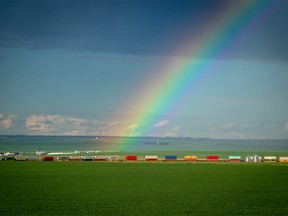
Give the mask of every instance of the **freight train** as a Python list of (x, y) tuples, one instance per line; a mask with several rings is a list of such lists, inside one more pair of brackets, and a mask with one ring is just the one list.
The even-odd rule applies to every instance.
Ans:
[(260, 156), (256, 155), (250, 156), (246, 156), (244, 159), (240, 156), (231, 156), (223, 159), (216, 155), (208, 155), (204, 158), (199, 158), (195, 155), (188, 155), (180, 158), (175, 155), (168, 155), (160, 158), (156, 155), (146, 155), (145, 157), (136, 155), (118, 156), (114, 155), (110, 156), (99, 155), (95, 156), (52, 156), (51, 155), (47, 156), (37, 156), (33, 155), (27, 156), (19, 154), (12, 156), (4, 155), (0, 157), (0, 160), (9, 161), (64, 161), (69, 161), (73, 162), (79, 161), (102, 162), (117, 161), (122, 162), (120, 161), (139, 162), (152, 162), (150, 161), (159, 162), (244, 162), (249, 163), (272, 162), (279, 162), (283, 163), (288, 162), (288, 156)]

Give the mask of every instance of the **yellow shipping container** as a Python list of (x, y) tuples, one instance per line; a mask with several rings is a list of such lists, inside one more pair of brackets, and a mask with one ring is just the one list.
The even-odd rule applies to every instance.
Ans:
[(184, 156), (184, 160), (197, 160), (197, 156)]
[(283, 163), (288, 162), (288, 157), (279, 157), (279, 162), (285, 162)]

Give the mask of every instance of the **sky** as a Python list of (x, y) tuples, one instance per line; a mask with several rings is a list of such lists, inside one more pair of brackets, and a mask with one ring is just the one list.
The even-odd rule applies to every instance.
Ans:
[[(0, 135), (66, 135), (121, 136), (201, 137), (225, 139), (288, 139), (288, 30), (287, 26), (288, 14), (288, 1), (284, 0), (262, 1), (266, 6), (253, 10), (246, 9), (241, 12), (241, 5), (260, 2), (253, 0), (249, 1), (217, 0), (127, 0), (93, 1), (69, 0), (13, 1), (1, 0), (0, 5)], [(238, 10), (246, 20), (237, 24), (236, 15)]]

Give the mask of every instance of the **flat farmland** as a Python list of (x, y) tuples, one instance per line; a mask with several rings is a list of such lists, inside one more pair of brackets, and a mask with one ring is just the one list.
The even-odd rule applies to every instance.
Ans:
[(8, 162), (0, 161), (0, 215), (288, 215), (288, 165), (277, 163), (246, 164), (216, 163), (149, 163), (107, 162), (102, 163), (92, 162)]

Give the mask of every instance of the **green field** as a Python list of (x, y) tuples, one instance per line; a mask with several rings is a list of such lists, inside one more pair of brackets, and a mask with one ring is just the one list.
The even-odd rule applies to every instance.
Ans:
[(288, 215), (288, 165), (277, 163), (245, 164), (217, 163), (150, 163), (108, 162), (104, 163), (90, 162), (10, 162), (0, 161), (0, 189), (1, 193), (0, 204), (0, 215)]

